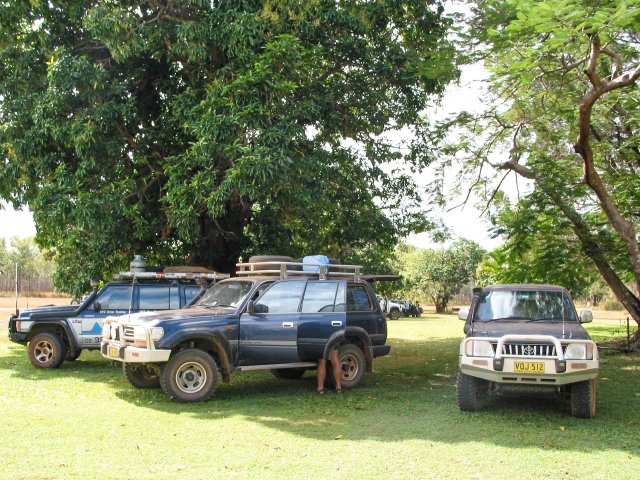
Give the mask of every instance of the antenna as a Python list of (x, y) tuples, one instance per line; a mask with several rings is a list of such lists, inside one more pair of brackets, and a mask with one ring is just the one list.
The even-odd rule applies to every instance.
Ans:
[(562, 337), (565, 338), (565, 301), (564, 290), (562, 290), (561, 301), (562, 322)]
[(18, 279), (18, 264), (16, 261), (15, 268), (15, 306), (16, 316), (19, 316), (18, 303), (19, 284)]

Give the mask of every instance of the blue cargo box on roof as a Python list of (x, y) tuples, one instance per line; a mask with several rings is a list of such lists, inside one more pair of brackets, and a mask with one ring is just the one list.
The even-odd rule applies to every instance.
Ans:
[(303, 257), (303, 271), (314, 272), (318, 272), (319, 268), (318, 264), (325, 265), (329, 265), (330, 261), (328, 257), (324, 255), (311, 255)]

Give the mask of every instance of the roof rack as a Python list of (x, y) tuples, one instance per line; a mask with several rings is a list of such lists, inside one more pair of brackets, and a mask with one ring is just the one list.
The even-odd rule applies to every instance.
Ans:
[(211, 280), (215, 281), (225, 279), (230, 277), (230, 274), (211, 273), (189, 272), (120, 272), (112, 276), (116, 279), (155, 279), (184, 280)]
[[(321, 280), (343, 278), (352, 279), (357, 281), (361, 279), (361, 275), (362, 266), (356, 265), (325, 264), (317, 263), (285, 262), (283, 261), (267, 261), (263, 262), (239, 263), (236, 265), (238, 269), (236, 273), (238, 276), (265, 275), (269, 276), (278, 275), (281, 279), (296, 276), (317, 277)], [(310, 267), (317, 267), (316, 271), (310, 270), (303, 270)]]

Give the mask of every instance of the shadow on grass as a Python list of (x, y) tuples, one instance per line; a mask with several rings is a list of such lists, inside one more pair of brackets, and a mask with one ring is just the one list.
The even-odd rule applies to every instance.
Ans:
[(605, 449), (622, 450), (630, 456), (638, 457), (637, 442), (640, 431), (636, 418), (637, 403), (640, 398), (640, 359), (636, 356), (603, 354), (599, 388), (598, 413), (596, 419), (584, 420), (569, 417), (566, 400), (491, 397), (482, 413), (464, 413), (459, 411), (455, 397), (458, 338), (415, 341), (391, 338), (392, 354), (375, 360), (373, 373), (366, 375), (362, 386), (341, 395), (330, 392), (320, 397), (314, 394), (316, 377), (313, 371), (298, 380), (276, 379), (267, 371), (233, 373), (231, 385), (221, 384), (210, 401), (199, 404), (178, 404), (170, 401), (160, 389), (139, 390), (126, 383), (119, 367), (103, 359), (98, 352), (84, 352), (77, 362), (66, 362), (57, 370), (36, 370), (28, 361), (25, 347), (9, 345), (0, 358), (0, 369), (9, 370), (12, 377), (43, 382), (72, 378), (84, 382), (107, 382), (117, 398), (138, 407), (176, 415), (189, 415), (203, 422), (204, 428), (215, 428), (215, 423), (234, 416), (276, 430), (319, 440), (342, 439), (356, 441), (402, 442), (408, 440), (422, 440), (435, 443), (463, 444), (478, 442), (513, 448), (541, 448), (569, 451), (595, 452)]
[(441, 443), (462, 444), (470, 442), (483, 442), (511, 448), (540, 448), (588, 452), (606, 449), (622, 450), (631, 456), (638, 456), (637, 441), (640, 430), (635, 420), (637, 400), (640, 396), (638, 358), (619, 355), (605, 356), (599, 386), (598, 416), (589, 420), (570, 418), (567, 400), (554, 398), (491, 397), (483, 411), (476, 413), (459, 412), (455, 396), (455, 383), (457, 372), (457, 339), (436, 341), (392, 341), (392, 355), (376, 359), (374, 373), (366, 375), (362, 386), (339, 395), (329, 392), (322, 396), (314, 395), (316, 377), (313, 371), (298, 380), (284, 380), (273, 378), (269, 372), (234, 373), (231, 385), (220, 385), (211, 400), (202, 404), (179, 404), (169, 401), (160, 390), (142, 392), (127, 385), (116, 385), (116, 395), (124, 401), (134, 401), (144, 395), (145, 400), (139, 406), (172, 414), (189, 414), (204, 421), (214, 422), (221, 418), (238, 417), (277, 430), (315, 439), (373, 440), (383, 442), (398, 442), (415, 439)]

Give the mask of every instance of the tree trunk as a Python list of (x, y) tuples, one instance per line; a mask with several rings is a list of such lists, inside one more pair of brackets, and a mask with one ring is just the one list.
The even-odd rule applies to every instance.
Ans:
[(629, 290), (610, 265), (599, 245), (592, 235), (587, 224), (583, 220), (579, 213), (574, 210), (561, 196), (561, 195), (551, 188), (547, 189), (544, 181), (540, 181), (539, 183), (556, 205), (562, 211), (572, 224), (572, 227), (581, 244), (583, 250), (588, 257), (594, 262), (600, 273), (615, 295), (639, 326), (640, 328), (640, 299)]
[(187, 260), (188, 265), (203, 266), (221, 273), (228, 273), (234, 276), (236, 269), (236, 264), (240, 256), (245, 250), (248, 244), (244, 230), (250, 220), (251, 206), (237, 199), (229, 203), (225, 217), (213, 220), (208, 214), (203, 214), (200, 220), (201, 228), (201, 235), (194, 246), (191, 254)]

